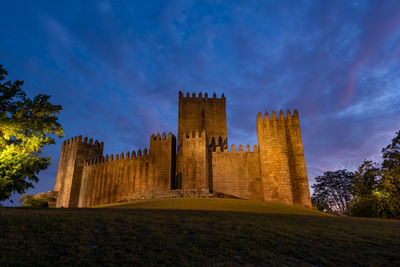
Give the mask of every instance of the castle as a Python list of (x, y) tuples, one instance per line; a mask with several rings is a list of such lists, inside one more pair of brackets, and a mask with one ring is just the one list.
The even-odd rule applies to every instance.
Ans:
[(255, 200), (273, 201), (306, 206), (311, 206), (307, 175), (299, 122), (298, 111), (294, 110), (293, 115), (288, 111), (285, 115), (281, 110), (278, 117), (273, 110), (270, 118), (266, 111), (264, 117), (258, 112), (257, 119), (257, 136), (258, 144), (253, 147), (238, 145), (238, 151), (233, 143), (228, 152), (228, 143), (226, 113), (226, 99), (223, 94), (220, 99), (214, 94), (212, 98), (207, 95), (184, 95), (179, 91), (178, 139), (172, 133), (151, 135), (149, 149), (135, 151), (108, 156), (103, 156), (103, 143), (79, 136), (63, 141), (59, 162), (55, 190), (58, 194), (56, 207), (85, 207), (102, 204), (121, 202), (136, 199), (145, 199), (188, 196), (197, 197), (219, 196)]

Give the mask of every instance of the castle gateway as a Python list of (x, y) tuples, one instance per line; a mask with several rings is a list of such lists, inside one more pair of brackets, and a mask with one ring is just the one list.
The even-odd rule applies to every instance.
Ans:
[(226, 113), (226, 99), (223, 94), (220, 99), (214, 94), (212, 98), (207, 95), (184, 95), (179, 91), (178, 140), (172, 133), (151, 135), (149, 149), (141, 150), (103, 157), (103, 144), (80, 136), (64, 141), (62, 145), (55, 187), (55, 191), (58, 192), (56, 207), (85, 207), (102, 204), (122, 202), (130, 200), (188, 196), (196, 197), (209, 196), (219, 196), (255, 200), (273, 201), (306, 206), (311, 206), (307, 175), (299, 122), (298, 113), (295, 109), (293, 115), (288, 111), (285, 115), (281, 110), (278, 117), (273, 110), (270, 118), (266, 111), (264, 117), (258, 112), (257, 119), (257, 135), (258, 145), (244, 147), (240, 145), (236, 148), (234, 144), (228, 148)]

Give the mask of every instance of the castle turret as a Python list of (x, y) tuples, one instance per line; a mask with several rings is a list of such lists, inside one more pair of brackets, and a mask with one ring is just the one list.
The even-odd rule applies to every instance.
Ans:
[(282, 202), (288, 204), (298, 204), (306, 206), (311, 206), (303, 147), (300, 132), (299, 120), (297, 110), (292, 117), (288, 111), (286, 118), (281, 110), (278, 118), (274, 110), (270, 119), (266, 111), (264, 119), (259, 112), (257, 116), (257, 137), (260, 150), (260, 157), (261, 177), (263, 185), (264, 197), (264, 201), (273, 201)]
[(78, 206), (82, 176), (83, 169), (85, 160), (101, 157), (103, 152), (103, 142), (99, 143), (97, 140), (93, 143), (93, 139), (88, 140), (87, 136), (83, 141), (81, 135), (64, 141), (62, 145), (55, 187), (55, 191), (58, 192), (56, 207), (76, 207)]

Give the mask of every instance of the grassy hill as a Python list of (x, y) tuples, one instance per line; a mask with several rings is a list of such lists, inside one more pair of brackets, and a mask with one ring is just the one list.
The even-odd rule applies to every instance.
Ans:
[(170, 198), (172, 199), (149, 200), (142, 200), (125, 203), (112, 204), (96, 206), (96, 208), (108, 208), (131, 209), (163, 209), (196, 210), (206, 210), (227, 211), (246, 212), (272, 214), (286, 214), (309, 215), (314, 215), (327, 216), (327, 214), (316, 210), (304, 207), (287, 205), (279, 203), (233, 199), (215, 198)]
[(218, 265), (263, 265), (267, 264), (284, 265), (400, 265), (400, 221), (327, 216), (317, 211), (300, 207), (272, 203), (225, 199), (165, 199), (167, 200), (138, 201), (93, 209), (46, 209), (40, 210), (16, 208), (0, 208), (0, 266), (20, 264), (29, 265), (197, 265), (201, 266)]

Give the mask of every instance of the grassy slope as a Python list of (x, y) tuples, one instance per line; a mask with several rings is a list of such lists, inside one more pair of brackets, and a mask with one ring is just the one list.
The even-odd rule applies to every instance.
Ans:
[[(127, 203), (112, 209), (108, 208), (92, 209), (58, 209), (36, 210), (16, 208), (0, 208), (0, 265), (15, 264), (29, 264), (54, 265), (58, 264), (103, 265), (130, 265), (134, 264), (157, 265), (161, 264), (174, 265), (242, 265), (246, 263), (253, 265), (273, 264), (336, 265), (400, 265), (400, 221), (320, 216), (318, 212), (297, 207), (290, 207), (279, 204), (220, 199), (172, 199), (170, 200)], [(205, 209), (225, 209), (234, 211), (194, 210), (177, 210), (164, 208)], [(146, 209), (155, 207), (163, 209)]]
[(112, 204), (96, 206), (100, 208), (104, 208), (141, 209), (163, 209), (196, 210), (206, 210), (248, 212), (256, 213), (277, 214), (286, 214), (309, 215), (320, 215), (327, 216), (326, 214), (313, 209), (297, 206), (292, 206), (279, 203), (270, 202), (254, 201), (232, 199), (210, 198), (173, 198), (169, 199), (138, 201), (134, 201), (127, 203)]

